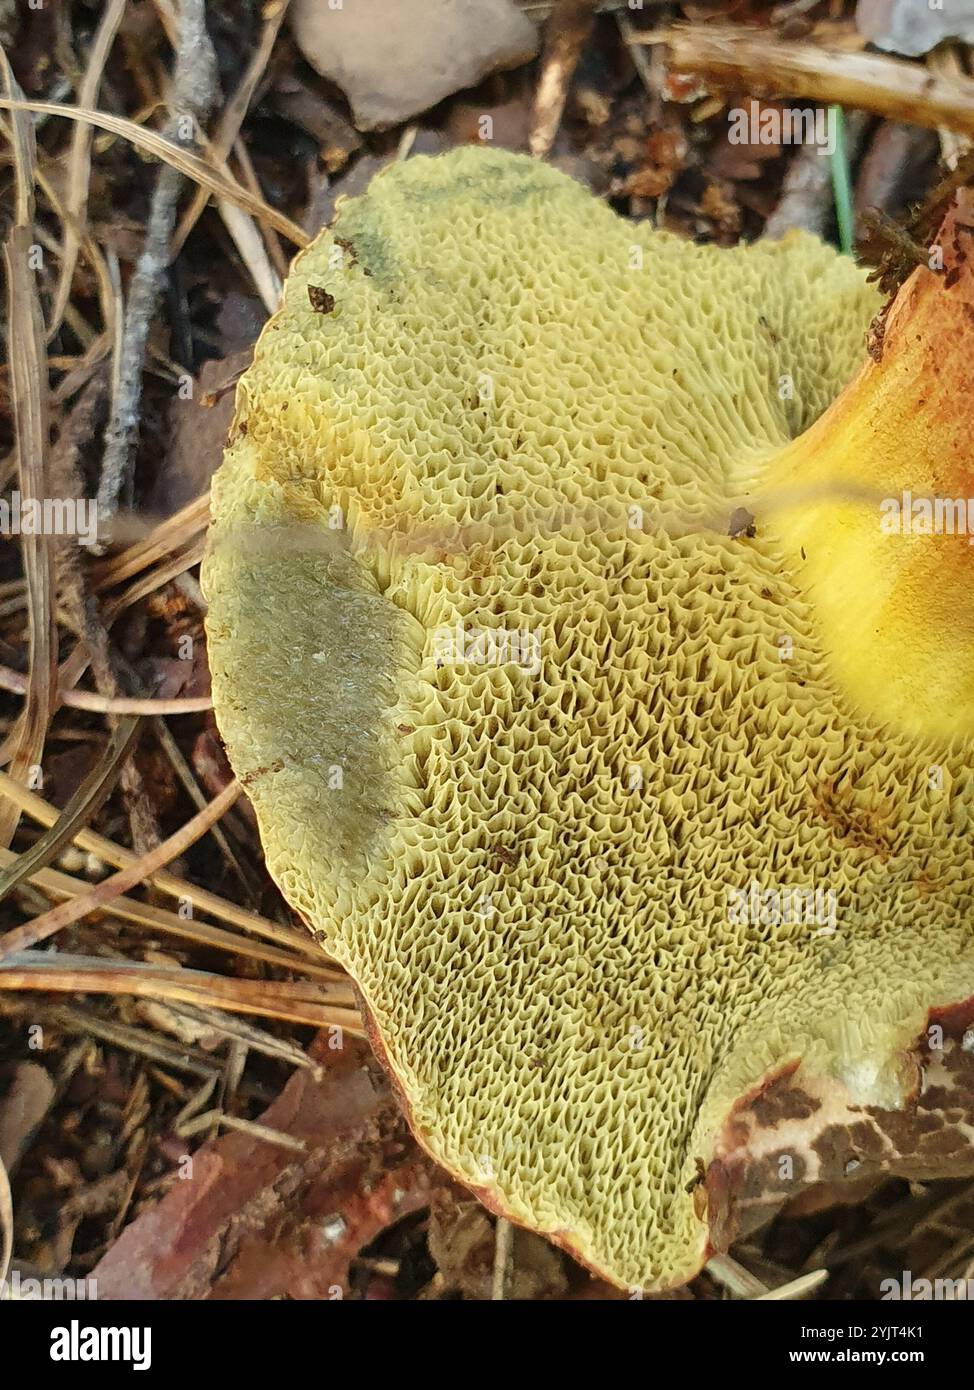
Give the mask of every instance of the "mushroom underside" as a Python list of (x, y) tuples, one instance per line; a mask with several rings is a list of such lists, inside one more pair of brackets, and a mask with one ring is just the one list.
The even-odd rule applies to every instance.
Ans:
[(299, 257), (241, 386), (230, 447), (212, 488), (213, 523), (204, 574), (215, 707), (232, 762), (255, 805), (269, 869), (287, 898), (358, 984), (375, 1041), (420, 1142), (491, 1207), (552, 1238), (621, 1287), (668, 1288), (690, 1279), (707, 1256), (806, 1187), (863, 1172), (950, 1173), (965, 1162), (971, 1090), (964, 1036), (974, 981), (969, 925), (974, 889), (966, 842), (974, 788), (966, 742), (880, 720), (843, 687), (792, 533), (758, 483), (852, 378), (876, 298), (858, 270), (810, 237), (724, 252), (624, 223), (560, 173), (516, 156), (467, 150), (396, 166)]

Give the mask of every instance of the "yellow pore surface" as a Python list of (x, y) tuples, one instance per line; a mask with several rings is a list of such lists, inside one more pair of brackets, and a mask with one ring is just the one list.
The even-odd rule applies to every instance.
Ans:
[[(836, 1078), (855, 1098), (896, 1105), (903, 1098), (895, 1054), (923, 1028), (927, 1006), (972, 993), (971, 872), (962, 840), (974, 798), (964, 749), (914, 744), (858, 719), (834, 688), (815, 622), (769, 523), (749, 538), (734, 515), (761, 459), (811, 424), (854, 372), (876, 298), (852, 263), (805, 235), (730, 251), (698, 246), (622, 220), (563, 175), (522, 157), (467, 148), (436, 160), (412, 159), (378, 178), (294, 264), (282, 309), (266, 327), (241, 387), (231, 446), (214, 483), (212, 544), (205, 571), (214, 692), (221, 731), (258, 812), (268, 866), (288, 899), (357, 981), (419, 1136), (435, 1157), (517, 1221), (551, 1235), (619, 1284), (652, 1288), (684, 1282), (705, 1258), (707, 1231), (688, 1190), (735, 1098), (789, 1059)], [(834, 893), (832, 920), (776, 921), (728, 907), (731, 894), (751, 886)]]

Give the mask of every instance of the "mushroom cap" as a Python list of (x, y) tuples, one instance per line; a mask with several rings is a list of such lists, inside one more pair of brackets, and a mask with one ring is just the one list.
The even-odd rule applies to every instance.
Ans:
[[(231, 759), (255, 806), (269, 869), (286, 897), (358, 984), (375, 1045), (399, 1086), (412, 1128), (429, 1151), (494, 1209), (550, 1237), (618, 1285), (655, 1290), (683, 1283), (734, 1230), (725, 1199), (743, 1155), (760, 1150), (762, 1184), (747, 1197), (767, 1209), (848, 1158), (835, 1139), (868, 1115), (906, 1114), (918, 1091), (914, 1046), (931, 1013), (974, 995), (969, 927), (973, 875), (964, 838), (974, 789), (964, 748), (935, 744), (871, 721), (836, 679), (792, 546), (747, 502), (768, 461), (820, 416), (857, 368), (877, 297), (853, 263), (807, 235), (724, 251), (624, 221), (559, 172), (524, 157), (468, 148), (391, 167), (300, 255), (238, 391), (235, 427), (212, 493), (213, 526), (204, 575), (215, 708)], [(817, 1125), (832, 1125), (829, 1153), (813, 1148)]]

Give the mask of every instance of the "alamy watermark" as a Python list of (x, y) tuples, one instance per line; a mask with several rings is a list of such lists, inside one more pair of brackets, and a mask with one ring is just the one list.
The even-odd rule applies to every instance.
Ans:
[(9, 1278), (0, 1281), (0, 1300), (23, 1301), (93, 1301), (97, 1299), (97, 1279), (90, 1277), (79, 1278), (65, 1277), (39, 1277), (24, 1275), (16, 1268), (11, 1271)]
[(19, 491), (14, 490), (9, 497), (0, 498), (0, 536), (51, 536), (74, 535), (82, 546), (92, 546), (97, 542), (98, 514), (97, 502), (93, 499), (23, 497)]
[(974, 1301), (974, 1278), (915, 1278), (910, 1270), (903, 1270), (899, 1278), (891, 1277), (880, 1281), (880, 1300), (885, 1301)]
[(466, 628), (459, 622), (454, 626), (437, 627), (432, 634), (437, 667), (466, 665), (489, 666), (517, 665), (537, 675), (541, 668), (541, 630), (490, 628)]
[(728, 139), (731, 144), (756, 145), (803, 145), (816, 147), (820, 153), (831, 155), (835, 151), (837, 143), (837, 117), (832, 109), (819, 107), (797, 108), (783, 108), (764, 106), (752, 99), (748, 107), (735, 107), (728, 111), (729, 130)]
[(880, 503), (880, 533), (886, 535), (968, 535), (970, 544), (974, 544), (974, 498), (959, 498), (916, 496), (906, 489), (899, 497), (884, 498)]
[(774, 885), (765, 889), (755, 880), (747, 888), (732, 888), (727, 890), (727, 918), (731, 924), (763, 924), (770, 925), (787, 924), (814, 925), (823, 930), (815, 934), (832, 935), (836, 929), (837, 895), (834, 889)]

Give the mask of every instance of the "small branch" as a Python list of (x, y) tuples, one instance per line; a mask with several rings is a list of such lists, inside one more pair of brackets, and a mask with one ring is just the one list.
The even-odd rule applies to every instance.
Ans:
[(506, 1218), (498, 1217), (495, 1228), (495, 1246), (491, 1293), (491, 1301), (503, 1301), (506, 1297), (506, 1291), (508, 1283), (513, 1249), (513, 1226)]
[(558, 0), (546, 23), (544, 46), (529, 143), (530, 154), (543, 159), (550, 151), (560, 124), (572, 77), (595, 22), (595, 0)]
[(974, 134), (974, 80), (940, 76), (919, 65), (877, 54), (855, 53), (805, 42), (798, 44), (756, 34), (752, 29), (707, 26), (678, 27), (663, 34), (634, 35), (631, 42), (667, 43), (671, 70), (694, 74), (765, 97), (782, 95), (866, 110), (890, 119), (932, 128), (943, 127), (969, 135)]
[(279, 1145), (294, 1152), (305, 1153), (308, 1147), (305, 1141), (255, 1122), (246, 1120), (218, 1109), (212, 1109), (184, 1122), (175, 1131), (182, 1137), (188, 1137), (206, 1130), (215, 1125), (219, 1125), (242, 1132), (266, 1142)]
[[(276, 0), (275, 4), (265, 7), (263, 27), (260, 38), (235, 93), (224, 108), (207, 152), (211, 160), (219, 167), (224, 166), (241, 128), (257, 86), (263, 75), (288, 8), (289, 0)], [(175, 258), (208, 202), (209, 190), (199, 187), (182, 217), (173, 239), (170, 254)]]
[[(143, 249), (132, 279), (126, 313), (118, 387), (105, 433), (105, 446), (98, 496), (99, 513), (107, 519), (114, 516), (121, 498), (130, 504), (133, 487), (134, 451), (140, 416), (143, 363), (150, 324), (156, 309), (161, 284), (169, 259), (169, 244), (175, 222), (176, 202), (183, 185), (183, 176), (170, 166), (162, 167), (153, 193)], [(170, 116), (163, 135), (170, 140), (185, 138), (184, 125), (189, 122), (193, 130), (210, 110), (216, 90), (216, 60), (205, 25), (205, 0), (181, 0), (178, 45), (170, 104)]]

